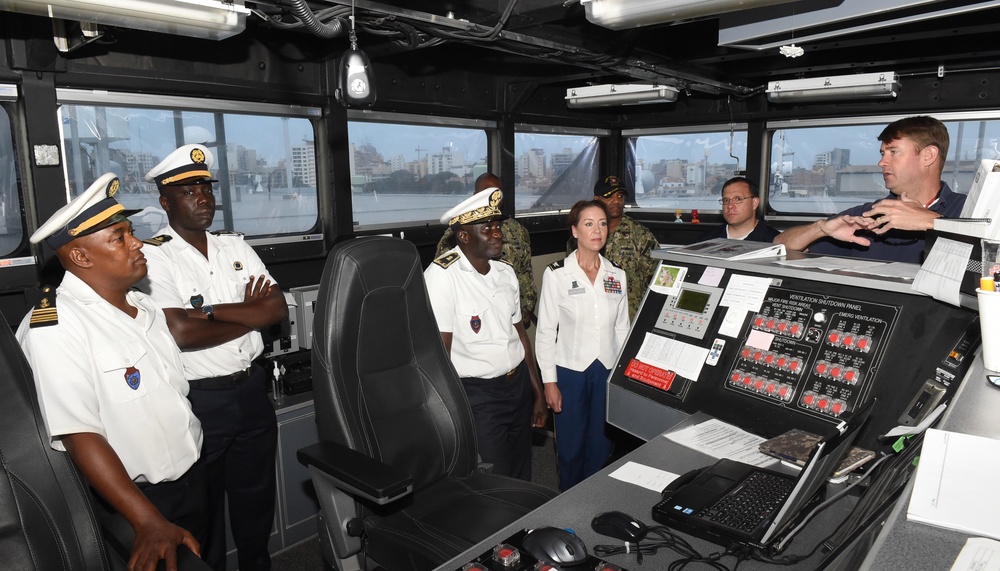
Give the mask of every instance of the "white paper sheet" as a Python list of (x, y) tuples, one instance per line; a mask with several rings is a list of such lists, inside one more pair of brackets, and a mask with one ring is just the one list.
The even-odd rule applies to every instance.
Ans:
[(934, 429), (928, 429), (925, 433), (914, 485), (907, 512), (909, 520), (1000, 540), (1000, 494), (996, 494), (996, 477), (1000, 472), (1000, 440)]
[(914, 279), (911, 289), (923, 293), (930, 295), (936, 299), (959, 306), (960, 302), (959, 288), (974, 245), (940, 237), (935, 242), (931, 250)]
[(719, 334), (734, 338), (738, 337), (749, 312), (747, 308), (735, 306), (734, 307), (722, 308), (725, 313), (719, 328)]
[(759, 311), (767, 291), (771, 284), (771, 278), (749, 276), (737, 274), (732, 274), (720, 302), (720, 306), (727, 307), (739, 306), (755, 312)]
[(701, 277), (698, 281), (699, 284), (711, 287), (717, 287), (719, 284), (725, 272), (722, 268), (714, 267), (706, 267), (703, 272)]
[(687, 379), (697, 381), (708, 355), (709, 349), (700, 347), (694, 345), (647, 332), (636, 357), (640, 361), (665, 370), (670, 370)]
[(950, 571), (1000, 571), (1000, 542), (991, 539), (976, 537), (969, 537), (965, 544)]
[(610, 477), (649, 489), (658, 493), (679, 476), (676, 474), (630, 461), (625, 464), (613, 472), (609, 474)]
[(727, 458), (744, 463), (762, 467), (770, 466), (778, 463), (776, 459), (760, 453), (759, 446), (765, 439), (747, 432), (735, 426), (723, 422), (717, 419), (711, 419), (699, 424), (690, 426), (678, 431), (666, 434), (665, 437), (677, 443), (701, 452), (716, 458)]

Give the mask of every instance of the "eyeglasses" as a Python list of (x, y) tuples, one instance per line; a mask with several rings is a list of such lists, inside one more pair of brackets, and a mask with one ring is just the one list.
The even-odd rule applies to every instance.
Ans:
[(746, 196), (744, 197), (723, 198), (718, 200), (719, 203), (724, 206), (731, 203), (736, 204), (740, 204), (745, 200), (752, 199), (752, 196)]

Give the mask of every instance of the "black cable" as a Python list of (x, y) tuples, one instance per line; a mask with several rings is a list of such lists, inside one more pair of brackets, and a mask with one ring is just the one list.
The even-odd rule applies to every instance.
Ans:
[[(648, 528), (648, 533), (645, 539), (637, 543), (626, 543), (622, 545), (597, 545), (593, 547), (594, 554), (602, 557), (610, 555), (617, 555), (635, 553), (638, 563), (642, 564), (642, 556), (654, 554), (661, 548), (671, 549), (683, 558), (669, 564), (668, 571), (678, 571), (691, 564), (696, 563), (706, 565), (719, 571), (734, 571), (741, 561), (749, 558), (751, 554), (747, 549), (739, 546), (727, 550), (706, 555), (702, 555), (685, 540), (664, 526), (653, 526)], [(721, 562), (722, 558), (731, 556), (736, 557), (735, 566), (731, 569)], [(658, 539), (650, 539), (651, 535), (658, 536)]]

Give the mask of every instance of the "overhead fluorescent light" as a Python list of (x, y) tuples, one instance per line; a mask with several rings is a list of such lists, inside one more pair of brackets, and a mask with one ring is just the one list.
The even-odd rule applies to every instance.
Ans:
[(744, 10), (789, 2), (793, 0), (579, 0), (585, 7), (587, 20), (594, 24), (614, 30), (619, 30), (691, 18), (713, 16), (726, 12)]
[(245, 7), (244, 0), (0, 0), (0, 11), (9, 11), (52, 18), (85, 22), (209, 39), (221, 40), (241, 33), (245, 28), (245, 19), (250, 10)]
[(565, 100), (569, 108), (583, 108), (607, 106), (649, 104), (655, 103), (672, 102), (677, 99), (678, 90), (672, 86), (653, 84), (610, 84), (604, 85), (587, 86), (567, 89)]
[(885, 72), (788, 80), (772, 81), (768, 83), (767, 97), (770, 102), (816, 102), (865, 99), (888, 99), (896, 97), (901, 87), (897, 74), (893, 72)]

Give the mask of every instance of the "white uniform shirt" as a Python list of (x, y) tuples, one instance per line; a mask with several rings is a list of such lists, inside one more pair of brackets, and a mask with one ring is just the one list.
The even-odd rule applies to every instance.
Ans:
[[(243, 302), (245, 297), (245, 288), (251, 277), (266, 275), (276, 285), (258, 256), (239, 234), (218, 236), (208, 233), (208, 259), (183, 239), (172, 228), (167, 227), (161, 233), (173, 238), (160, 246), (147, 245), (142, 249), (147, 259), (148, 276), (137, 286), (149, 294), (163, 308), (193, 308), (192, 299), (201, 296), (203, 305)], [(192, 380), (226, 375), (249, 367), (252, 360), (263, 352), (263, 341), (259, 332), (252, 331), (245, 335), (220, 345), (204, 349), (182, 352), (182, 358), (186, 379)]]
[(485, 275), (480, 274), (457, 246), (437, 259), (441, 260), (456, 252), (459, 257), (446, 268), (435, 262), (430, 263), (424, 274), (429, 298), (440, 332), (452, 333), (451, 359), (460, 377), (493, 378), (504, 374), (520, 364), (524, 357), (524, 349), (515, 326), (521, 319), (518, 282), (512, 267), (506, 263), (490, 260), (490, 271)]
[(600, 267), (593, 285), (579, 264), (574, 250), (557, 268), (547, 267), (543, 274), (536, 333), (535, 356), (541, 370), (543, 383), (557, 382), (556, 365), (576, 371), (584, 371), (596, 358), (608, 369), (614, 366), (615, 360), (627, 336), (629, 327), (626, 274), (600, 255)]
[(183, 375), (180, 352), (169, 331), (163, 313), (149, 297), (139, 292), (128, 292), (127, 301), (139, 310), (135, 320), (107, 302), (76, 276), (67, 272), (57, 291), (58, 324), (52, 326), (29, 328), (30, 312), (21, 322), (16, 335), (32, 368), (40, 405), (53, 449), (66, 450), (59, 436), (85, 432), (103, 435), (120, 459), (132, 480), (154, 483), (177, 480), (199, 459), (203, 431), (186, 398), (189, 388)]

